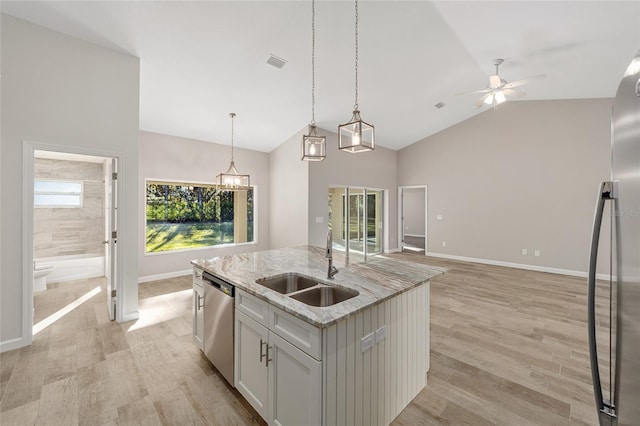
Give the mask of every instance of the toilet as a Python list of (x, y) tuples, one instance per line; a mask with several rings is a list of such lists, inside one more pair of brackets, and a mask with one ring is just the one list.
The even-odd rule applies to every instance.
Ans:
[(33, 280), (33, 291), (36, 292), (43, 291), (47, 289), (47, 285), (46, 276), (54, 270), (54, 265), (44, 266), (36, 266), (34, 263)]

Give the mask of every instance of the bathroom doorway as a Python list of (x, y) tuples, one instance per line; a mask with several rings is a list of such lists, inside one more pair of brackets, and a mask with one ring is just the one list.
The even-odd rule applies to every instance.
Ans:
[(400, 186), (398, 199), (399, 205), (399, 225), (400, 247), (401, 251), (408, 253), (427, 254), (427, 185), (417, 185), (415, 186)]
[(69, 313), (80, 303), (95, 303), (101, 299), (100, 307), (96, 306), (96, 315), (101, 320), (115, 320), (117, 284), (119, 280), (117, 243), (118, 203), (118, 156), (111, 154), (67, 147), (52, 146), (25, 142), (24, 206), (25, 212), (24, 236), (25, 246), (25, 276), (32, 279), (25, 279), (26, 312), (33, 313), (26, 318), (31, 337), (53, 324), (58, 318)]

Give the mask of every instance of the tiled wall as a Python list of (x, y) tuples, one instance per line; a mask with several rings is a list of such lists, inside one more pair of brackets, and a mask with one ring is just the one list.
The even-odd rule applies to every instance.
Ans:
[(34, 258), (85, 254), (103, 254), (104, 227), (105, 223), (104, 199), (103, 164), (84, 162), (69, 161), (35, 158), (34, 163), (34, 179), (69, 179), (83, 182), (83, 208), (34, 208)]

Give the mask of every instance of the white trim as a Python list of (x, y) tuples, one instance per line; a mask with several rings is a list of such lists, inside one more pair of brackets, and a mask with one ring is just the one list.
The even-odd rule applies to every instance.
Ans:
[(425, 203), (424, 217), (425, 225), (425, 235), (420, 237), (425, 237), (425, 256), (428, 249), (428, 241), (426, 237), (428, 233), (428, 185), (399, 185), (397, 194), (398, 204), (398, 241), (399, 251), (403, 250), (402, 249), (402, 241), (403, 235), (412, 236), (417, 236), (419, 235), (408, 234), (404, 234), (403, 225), (403, 189), (424, 189)]
[[(542, 266), (523, 264), (501, 261), (469, 257), (445, 254), (440, 253), (426, 252), (426, 256), (477, 263), (514, 268), (542, 272), (587, 278), (587, 272), (548, 267)], [(602, 280), (608, 280), (610, 275), (603, 274), (597, 274), (595, 278)]]
[(192, 273), (192, 269), (187, 270), (165, 273), (152, 275), (144, 276), (138, 278), (138, 283), (142, 283), (159, 280), (178, 277), (182, 276), (191, 275)]
[[(35, 151), (51, 151), (85, 155), (107, 158), (116, 158), (118, 162), (119, 179), (117, 180), (118, 202), (117, 220), (119, 225), (118, 233), (125, 234), (125, 209), (124, 200), (125, 164), (124, 153), (76, 146), (61, 145), (23, 140), (22, 208), (23, 206), (22, 229), (22, 337), (3, 344), (13, 344), (14, 340), (19, 340), (22, 346), (30, 345), (33, 340), (33, 275), (32, 271), (34, 258), (33, 247), (33, 223), (34, 165)], [(124, 250), (120, 249), (117, 253), (116, 260), (118, 267), (116, 280), (118, 293), (122, 296), (116, 298), (116, 322), (122, 322), (137, 318), (139, 314), (137, 310), (125, 316), (123, 310), (125, 297), (124, 284), (124, 271), (122, 267), (124, 259)]]
[(395, 248), (388, 249), (383, 252), (387, 253), (394, 253), (402, 251), (397, 247)]
[[(120, 316), (117, 322), (120, 323), (132, 321), (139, 319), (139, 311), (137, 310), (132, 312), (127, 315), (124, 315), (124, 314)], [(117, 311), (116, 314), (117, 316)]]
[(417, 238), (426, 238), (426, 235), (414, 234), (405, 233), (404, 236), (412, 237)]
[(1, 353), (26, 346), (31, 343), (26, 343), (24, 338), (23, 337), (19, 337), (2, 342), (0, 342), (0, 353)]

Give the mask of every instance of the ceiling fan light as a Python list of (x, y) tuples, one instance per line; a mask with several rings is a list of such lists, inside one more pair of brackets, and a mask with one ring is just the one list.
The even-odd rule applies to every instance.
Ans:
[(488, 95), (487, 95), (484, 100), (484, 104), (489, 105), (493, 104), (494, 98), (494, 94), (492, 93)]
[(495, 93), (495, 102), (498, 104), (500, 104), (506, 101), (506, 98), (503, 92), (501, 91), (499, 91)]

